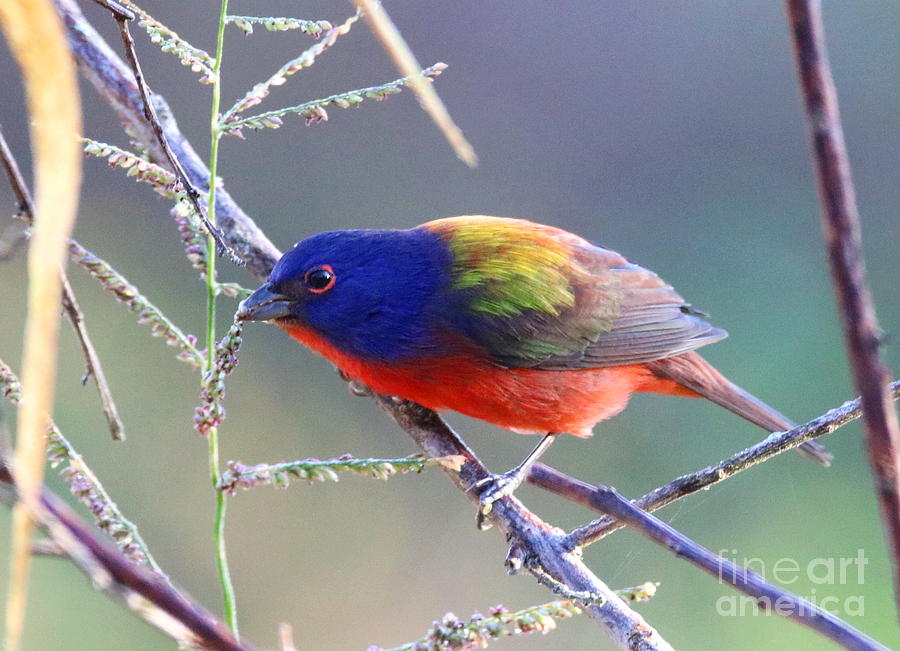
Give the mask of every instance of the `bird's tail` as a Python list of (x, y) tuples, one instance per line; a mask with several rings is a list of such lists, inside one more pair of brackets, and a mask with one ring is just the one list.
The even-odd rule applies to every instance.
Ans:
[[(721, 406), (770, 432), (785, 431), (795, 427), (794, 423), (777, 411), (731, 382), (696, 352), (688, 352), (673, 357), (646, 363), (649, 368), (657, 378), (670, 380)], [(830, 466), (833, 456), (822, 444), (816, 441), (808, 441), (797, 447), (800, 453), (826, 467)]]

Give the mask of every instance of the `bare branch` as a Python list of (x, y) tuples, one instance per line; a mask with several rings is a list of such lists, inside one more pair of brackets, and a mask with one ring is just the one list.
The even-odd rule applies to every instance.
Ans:
[(62, 301), (64, 310), (75, 331), (84, 355), (86, 367), (82, 382), (85, 383), (93, 376), (100, 398), (103, 412), (113, 439), (121, 441), (125, 439), (124, 425), (119, 415), (98, 356), (89, 337), (84, 320), (84, 315), (79, 306), (67, 277), (63, 274), (63, 297)]
[(121, 18), (125, 20), (134, 20), (135, 16), (134, 12), (120, 4), (114, 0), (94, 0), (95, 3), (105, 8), (114, 14), (117, 18)]
[[(76, 514), (57, 496), (44, 487), (40, 495), (40, 508), (35, 510), (40, 524), (49, 534), (53, 542), (61, 548), (91, 580), (93, 585), (122, 600), (133, 612), (177, 641), (212, 650), (223, 651), (253, 651), (254, 647), (248, 643), (237, 641), (223, 623), (188, 596), (176, 590), (164, 580), (147, 568), (133, 564), (113, 545)], [(12, 477), (5, 459), (0, 456), (0, 485), (12, 486)]]
[[(589, 504), (592, 508), (613, 517), (670, 550), (677, 556), (742, 592), (755, 598), (759, 606), (766, 612), (787, 617), (821, 634), (848, 649), (874, 651), (889, 651), (889, 649), (817, 605), (767, 581), (755, 572), (735, 564), (706, 549), (662, 521), (637, 507), (611, 487), (591, 485), (545, 467), (545, 471), (555, 474), (558, 482), (567, 484), (567, 493), (578, 495), (580, 503)], [(572, 550), (578, 549), (577, 538), (568, 540)]]
[(32, 556), (54, 557), (61, 558), (66, 556), (65, 550), (53, 540), (44, 538), (39, 538), (32, 541), (31, 552)]
[(880, 355), (881, 334), (871, 293), (867, 284), (857, 203), (840, 117), (836, 90), (830, 68), (825, 40), (821, 0), (788, 0), (787, 4), (798, 69), (809, 125), (822, 207), (822, 224), (839, 310), (843, 321), (846, 345), (856, 389), (861, 397), (868, 452), (881, 512), (892, 553), (896, 606), (900, 609), (900, 459), (900, 423), (886, 388), (891, 376)]
[(29, 225), (33, 220), (34, 210), (33, 201), (27, 185), (15, 158), (10, 149), (0, 127), (0, 157), (11, 188), (16, 198), (17, 206), (17, 214), (23, 217)]
[[(634, 501), (634, 505), (648, 512), (654, 511), (695, 492), (703, 490), (753, 466), (800, 445), (805, 441), (830, 433), (852, 421), (859, 418), (862, 412), (859, 397), (787, 432), (774, 433), (753, 446), (728, 458), (694, 473), (682, 476)], [(603, 517), (571, 533), (572, 540), (578, 546), (590, 545), (625, 525), (609, 517)], [(589, 507), (592, 503), (579, 501), (578, 494), (569, 493), (566, 486), (555, 481), (555, 471), (538, 462), (533, 468), (528, 478), (529, 482)], [(895, 382), (891, 387), (891, 394), (894, 400), (900, 399), (900, 382)]]
[[(601, 581), (585, 566), (579, 554), (566, 547), (566, 536), (526, 509), (516, 497), (506, 497), (495, 502), (489, 517), (513, 544), (517, 556), (537, 564), (552, 577), (575, 592), (588, 594), (604, 603), (586, 606), (586, 613), (601, 624), (616, 643), (623, 649), (671, 649), (670, 645), (639, 615), (628, 607)], [(411, 402), (377, 395), (372, 396), (380, 407), (394, 419), (428, 456), (437, 457), (456, 455), (467, 459), (459, 472), (443, 469), (455, 485), (462, 490), (473, 503), (478, 503), (478, 495), (470, 489), (490, 474), (474, 454), (447, 424), (435, 413)], [(514, 572), (518, 567), (510, 562), (509, 569)]]

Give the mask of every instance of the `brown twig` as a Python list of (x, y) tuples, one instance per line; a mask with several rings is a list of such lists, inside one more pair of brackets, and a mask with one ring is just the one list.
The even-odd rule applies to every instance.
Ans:
[(98, 356), (89, 337), (84, 320), (84, 316), (79, 306), (67, 277), (63, 274), (63, 308), (75, 331), (84, 355), (86, 367), (82, 382), (86, 383), (90, 377), (93, 377), (101, 400), (102, 408), (113, 439), (121, 441), (125, 439), (124, 426), (118, 412)]
[[(861, 416), (860, 398), (857, 398), (787, 432), (775, 433), (751, 447), (704, 469), (678, 478), (634, 501), (634, 505), (645, 511), (652, 512), (686, 496), (707, 488), (751, 467), (798, 446), (805, 441), (828, 434)], [(624, 525), (612, 518), (606, 516), (571, 532), (570, 538), (575, 546), (586, 546), (603, 538)], [(539, 463), (532, 468), (528, 482), (591, 508), (590, 502), (580, 502), (578, 493), (568, 493), (567, 485), (556, 482), (556, 472)], [(894, 400), (900, 400), (900, 381), (891, 384), (891, 395)]]
[(890, 375), (880, 356), (881, 331), (878, 325), (873, 299), (867, 283), (861, 239), (861, 229), (850, 165), (841, 124), (836, 90), (830, 68), (825, 40), (821, 0), (788, 0), (787, 4), (796, 58), (811, 136), (822, 208), (822, 224), (839, 310), (843, 323), (847, 350), (855, 386), (861, 397), (868, 452), (881, 512), (892, 553), (896, 605), (900, 609), (900, 459), (900, 422), (887, 390)]
[(134, 14), (109, 0), (94, 0), (110, 10), (118, 25), (124, 48), (127, 61), (131, 67), (143, 107), (143, 116), (152, 129), (157, 141), (169, 164), (181, 183), (187, 197), (204, 226), (216, 243), (219, 255), (225, 255), (236, 265), (243, 266), (244, 262), (225, 242), (219, 229), (210, 219), (203, 207), (200, 193), (191, 181), (171, 147), (156, 112), (134, 46), (134, 42), (128, 27), (128, 21), (134, 19)]
[(2, 126), (0, 129), (0, 159), (16, 199), (17, 206), (16, 211), (17, 215), (24, 217), (26, 222), (30, 223), (33, 220), (34, 210), (33, 202), (22, 174), (3, 134)]
[[(544, 467), (543, 472), (552, 474), (557, 484), (565, 484), (567, 495), (577, 495), (578, 501), (614, 518), (670, 550), (677, 556), (701, 569), (719, 580), (754, 598), (762, 611), (787, 617), (825, 636), (847, 649), (873, 651), (889, 651), (889, 649), (815, 604), (769, 582), (751, 570), (734, 564), (699, 545), (656, 517), (647, 513), (622, 496), (612, 487), (591, 485), (549, 468)], [(571, 550), (579, 549), (577, 538), (569, 541)]]
[[(125, 440), (124, 426), (119, 415), (105, 376), (104, 371), (85, 325), (84, 318), (66, 274), (62, 271), (62, 305), (80, 343), (85, 359), (85, 370), (84, 381), (92, 376), (95, 382), (109, 429), (114, 440)], [(17, 200), (19, 214), (23, 216), (27, 224), (32, 224), (34, 213), (33, 200), (16, 161), (0, 128), (0, 156), (10, 184)]]
[(114, 14), (118, 18), (126, 20), (134, 20), (136, 15), (132, 11), (114, 0), (94, 0), (95, 3), (105, 8)]
[[(138, 615), (178, 641), (207, 649), (225, 651), (254, 651), (248, 642), (238, 642), (223, 623), (197, 603), (174, 588), (162, 578), (146, 567), (133, 564), (106, 538), (72, 511), (58, 496), (44, 487), (40, 496), (39, 524), (49, 533), (52, 541), (82, 569), (95, 586), (121, 599)], [(5, 460), (0, 456), (0, 485), (12, 486), (12, 478)]]

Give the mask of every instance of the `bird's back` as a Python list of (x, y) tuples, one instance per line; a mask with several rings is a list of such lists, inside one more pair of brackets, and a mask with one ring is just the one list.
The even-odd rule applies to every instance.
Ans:
[(539, 370), (569, 370), (599, 368), (647, 362), (677, 355), (724, 338), (728, 333), (704, 321), (674, 289), (649, 270), (629, 262), (623, 256), (563, 230), (523, 220), (481, 216), (465, 216), (428, 222), (421, 227), (440, 233), (451, 252), (450, 296), (444, 303), (449, 321), (498, 365), (509, 368), (527, 368)]

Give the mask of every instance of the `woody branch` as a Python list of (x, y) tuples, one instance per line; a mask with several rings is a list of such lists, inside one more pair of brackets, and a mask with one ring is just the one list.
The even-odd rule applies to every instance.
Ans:
[(880, 356), (881, 334), (870, 289), (867, 284), (858, 207), (838, 106), (837, 94), (830, 68), (825, 40), (821, 0), (788, 0), (787, 5), (798, 70), (809, 126), (822, 208), (821, 220), (839, 310), (843, 323), (846, 345), (855, 387), (860, 395), (869, 458), (880, 508), (892, 554), (896, 604), (900, 608), (900, 430), (897, 413), (892, 403), (888, 387), (890, 375)]
[[(139, 616), (177, 640), (189, 645), (217, 651), (254, 651), (254, 647), (248, 643), (238, 641), (223, 623), (197, 603), (174, 588), (164, 579), (148, 568), (134, 564), (102, 533), (82, 519), (55, 494), (44, 487), (40, 496), (40, 507), (36, 512), (39, 526), (48, 532), (50, 538), (92, 581), (98, 588), (121, 600)], [(14, 481), (6, 460), (0, 455), (0, 487), (14, 492)]]
[[(788, 450), (794, 449), (804, 442), (833, 432), (862, 416), (861, 401), (857, 398), (787, 432), (776, 432), (754, 445), (717, 463), (690, 474), (679, 477), (633, 501), (635, 505), (647, 512), (655, 511), (687, 496), (710, 487)], [(572, 486), (560, 477), (560, 473), (538, 462), (527, 477), (529, 482), (590, 508), (596, 508), (592, 500), (579, 489), (571, 490)], [(585, 546), (593, 543), (626, 525), (612, 517), (606, 516), (571, 532), (570, 537), (573, 546)], [(900, 400), (900, 380), (889, 387), (892, 400)]]

